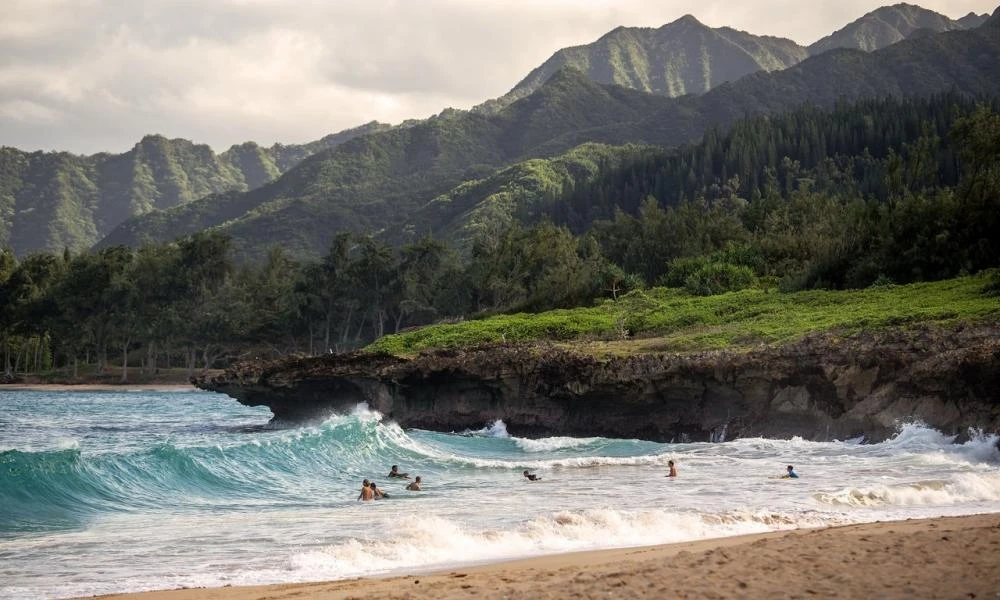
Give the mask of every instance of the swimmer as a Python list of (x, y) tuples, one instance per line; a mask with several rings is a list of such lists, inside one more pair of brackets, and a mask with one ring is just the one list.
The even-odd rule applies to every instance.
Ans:
[(377, 487), (375, 483), (371, 482), (370, 486), (375, 500), (376, 499), (388, 498), (389, 496), (388, 494), (383, 492), (379, 489)]
[(421, 476), (416, 476), (414, 481), (407, 485), (405, 489), (409, 491), (422, 491), (420, 486), (421, 482)]
[(524, 470), (522, 475), (530, 481), (536, 481), (541, 480), (541, 477), (531, 473), (530, 474), (528, 470)]
[(391, 469), (388, 475), (389, 478), (404, 478), (409, 479), (408, 473), (398, 473), (398, 465), (392, 465)]
[(782, 478), (786, 479), (799, 478), (799, 476), (795, 473), (793, 465), (788, 465), (786, 469), (786, 474)]
[(368, 479), (364, 479), (360, 494), (359, 495), (358, 500), (366, 501), (370, 501), (375, 499), (374, 489), (374, 485), (370, 483)]
[(669, 474), (666, 476), (672, 478), (677, 477), (677, 471), (673, 461), (669, 459), (668, 464), (669, 470)]

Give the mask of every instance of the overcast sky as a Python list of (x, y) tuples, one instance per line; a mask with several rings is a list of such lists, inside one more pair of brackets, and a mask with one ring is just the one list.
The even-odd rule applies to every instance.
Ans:
[[(394, 123), (435, 114), (445, 107), (467, 108), (504, 93), (559, 48), (591, 42), (616, 26), (660, 26), (689, 12), (710, 26), (731, 26), (754, 33), (788, 37), (806, 45), (889, 1), (863, 0), (502, 0), (0, 0), (0, 144), (29, 150), (54, 149), (83, 153), (128, 150), (147, 132), (209, 143), (218, 151), (241, 141), (300, 143), (372, 120)], [(971, 12), (993, 12), (998, 0), (921, 0), (920, 5), (956, 18)]]

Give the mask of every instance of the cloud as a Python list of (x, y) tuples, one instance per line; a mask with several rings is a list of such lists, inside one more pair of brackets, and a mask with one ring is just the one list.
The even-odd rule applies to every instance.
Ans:
[(3, 119), (22, 123), (35, 124), (46, 124), (55, 122), (59, 120), (61, 116), (59, 112), (41, 104), (29, 100), (19, 99), (0, 102), (0, 115)]
[[(354, 0), (331, 2), (320, 0), (5, 0), (4, 18), (0, 19), (0, 144), (30, 149), (62, 149), (76, 152), (125, 151), (147, 132), (189, 138), (221, 148), (250, 139), (266, 144), (303, 142), (375, 119), (390, 122), (429, 116), (448, 106), (466, 108), (502, 94), (560, 47), (589, 43), (616, 26), (659, 26), (689, 12), (711, 26), (728, 25), (760, 34), (781, 35), (807, 44), (880, 5), (874, 0), (812, 0), (804, 11), (801, 0), (763, 0), (750, 4), (733, 0)], [(923, 5), (958, 18), (970, 11), (987, 12), (993, 0), (930, 0)]]

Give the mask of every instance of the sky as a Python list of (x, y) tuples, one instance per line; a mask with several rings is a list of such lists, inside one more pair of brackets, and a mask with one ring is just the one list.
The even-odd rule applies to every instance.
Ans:
[[(657, 27), (690, 13), (709, 26), (730, 26), (756, 34), (787, 37), (807, 45), (891, 0), (473, 0), (0, 0), (0, 146), (85, 153), (128, 151), (143, 135), (155, 133), (207, 143), (218, 151), (251, 139), (261, 144), (301, 143), (374, 120), (390, 123), (433, 115), (448, 107), (465, 109), (503, 94), (561, 47), (590, 43), (619, 25)], [(919, 0), (920, 6), (957, 18), (969, 13), (994, 12), (998, 0)]]

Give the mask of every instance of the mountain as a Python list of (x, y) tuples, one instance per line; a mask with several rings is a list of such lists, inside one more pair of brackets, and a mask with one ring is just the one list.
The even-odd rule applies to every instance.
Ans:
[(983, 27), (991, 27), (993, 28), (1000, 27), (1000, 8), (998, 8), (988, 20), (984, 23)]
[(64, 248), (78, 250), (90, 247), (127, 218), (187, 203), (206, 195), (228, 191), (247, 191), (273, 180), (308, 156), (327, 148), (334, 147), (358, 136), (383, 130), (390, 126), (374, 122), (301, 145), (280, 145), (264, 148), (252, 142), (236, 145), (218, 155), (208, 146), (181, 139), (168, 139), (159, 135), (148, 135), (125, 153), (84, 156), (61, 152), (25, 152), (9, 147), (0, 148), (0, 247), (11, 247), (19, 256), (42, 250), (60, 251)]
[(561, 49), (532, 71), (506, 95), (484, 103), (474, 109), (488, 112), (496, 110), (530, 94), (556, 72), (567, 65), (577, 68), (599, 83), (612, 84), (671, 97), (703, 93), (719, 85), (759, 71), (778, 71), (797, 64), (806, 58), (836, 48), (849, 48), (874, 51), (921, 33), (971, 29), (982, 25), (990, 16), (972, 13), (958, 20), (910, 4), (898, 4), (877, 9), (806, 48), (788, 39), (756, 35), (726, 27), (710, 28), (689, 15), (658, 28), (616, 28), (593, 43)]
[(941, 32), (975, 28), (983, 24), (989, 16), (972, 13), (956, 21), (938, 13), (913, 5), (902, 3), (890, 6), (882, 7), (867, 14), (843, 28), (809, 46), (808, 51), (812, 56), (837, 48), (849, 48), (870, 51), (881, 49), (908, 38), (920, 31)]
[(110, 234), (100, 245), (137, 244), (144, 240), (161, 241), (208, 228), (218, 228), (233, 236), (237, 250), (249, 258), (262, 257), (269, 245), (282, 244), (291, 254), (313, 256), (323, 253), (338, 230), (388, 231), (397, 239), (421, 235), (429, 229), (407, 227), (409, 216), (428, 202), (465, 181), (487, 177), (499, 167), (527, 158), (559, 154), (577, 145), (581, 132), (601, 130), (600, 136), (615, 135), (616, 127), (629, 129), (670, 102), (669, 98), (596, 83), (576, 69), (563, 68), (532, 94), (491, 115), (474, 112), (452, 113), (391, 130), (358, 138), (312, 156), (274, 182), (248, 193), (216, 195), (165, 211), (158, 211), (127, 221)]
[(967, 15), (955, 21), (964, 29), (971, 29), (979, 27), (989, 20), (990, 16), (989, 14), (978, 15), (973, 12), (971, 12)]
[[(556, 156), (583, 143), (676, 145), (700, 138), (710, 126), (725, 126), (749, 115), (781, 113), (802, 105), (833, 106), (837, 101), (884, 97), (924, 97), (949, 91), (975, 95), (1000, 95), (1000, 39), (989, 23), (978, 29), (935, 34), (907, 40), (873, 53), (843, 49), (827, 52), (780, 72), (758, 72), (703, 94), (675, 99), (595, 83), (579, 70), (564, 67), (536, 91), (493, 114), (463, 113), (417, 123), (407, 128), (361, 137), (313, 156), (272, 183), (249, 193), (212, 197), (126, 221), (100, 244), (139, 244), (142, 240), (165, 241), (176, 236), (212, 227), (230, 234), (245, 258), (263, 257), (269, 245), (280, 244), (298, 256), (315, 256), (325, 252), (333, 236), (341, 230), (374, 231), (397, 243), (431, 232), (462, 238), (476, 219), (455, 220), (473, 211), (489, 209), (480, 203), (510, 200), (510, 190), (503, 187), (520, 176), (516, 170), (498, 179), (496, 170), (533, 158)], [(558, 175), (536, 177), (513, 192), (526, 198), (524, 190), (549, 181), (566, 181)]]
[(688, 14), (676, 21), (656, 29), (619, 27), (590, 44), (562, 49), (534, 70), (503, 97), (480, 106), (479, 110), (495, 110), (532, 93), (555, 73), (567, 65), (576, 68), (598, 83), (612, 84), (652, 93), (675, 97), (693, 93), (700, 94), (720, 84), (760, 70), (772, 71), (786, 68), (808, 57), (808, 51), (789, 39), (754, 35), (726, 27), (710, 28)]

